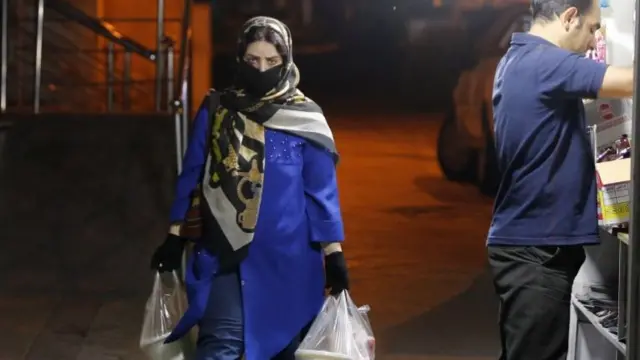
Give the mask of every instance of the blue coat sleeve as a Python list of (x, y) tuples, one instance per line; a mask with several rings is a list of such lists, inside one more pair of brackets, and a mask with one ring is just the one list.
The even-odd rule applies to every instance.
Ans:
[(344, 240), (344, 229), (339, 200), (336, 170), (333, 156), (327, 151), (311, 144), (306, 142), (303, 152), (303, 177), (306, 200), (306, 212), (310, 227), (310, 239), (314, 242), (339, 242)]
[(182, 171), (178, 177), (175, 189), (175, 197), (170, 212), (170, 222), (183, 222), (191, 203), (191, 195), (198, 183), (206, 162), (208, 147), (207, 141), (209, 128), (209, 120), (207, 107), (203, 105), (198, 111), (195, 117), (186, 152), (183, 161), (183, 167)]

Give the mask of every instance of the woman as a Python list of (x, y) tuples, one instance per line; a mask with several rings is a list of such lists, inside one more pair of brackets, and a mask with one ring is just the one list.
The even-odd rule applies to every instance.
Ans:
[[(235, 360), (245, 356), (247, 360), (291, 359), (306, 328), (318, 313), (324, 300), (325, 286), (334, 295), (349, 287), (347, 268), (340, 244), (344, 237), (338, 197), (335, 166), (337, 155), (331, 132), (319, 106), (298, 91), (299, 73), (292, 60), (292, 45), (290, 30), (277, 19), (257, 16), (244, 24), (238, 43), (238, 70), (234, 86), (220, 94), (220, 104), (211, 115), (207, 99), (197, 113), (182, 172), (177, 182), (177, 195), (172, 209), (170, 234), (153, 256), (152, 266), (160, 271), (171, 271), (179, 268), (184, 239), (179, 236), (189, 206), (201, 204), (202, 232), (187, 267), (186, 279), (189, 308), (167, 342), (183, 336), (194, 325), (199, 325), (196, 360)], [(195, 187), (200, 198), (191, 201), (190, 195)]]

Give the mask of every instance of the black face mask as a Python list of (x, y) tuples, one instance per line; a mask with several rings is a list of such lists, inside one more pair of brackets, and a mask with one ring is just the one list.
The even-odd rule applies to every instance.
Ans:
[(268, 92), (278, 85), (281, 78), (281, 72), (283, 68), (283, 64), (264, 71), (262, 72), (241, 60), (238, 70), (238, 74), (241, 87), (245, 89), (248, 94), (258, 97), (263, 97)]

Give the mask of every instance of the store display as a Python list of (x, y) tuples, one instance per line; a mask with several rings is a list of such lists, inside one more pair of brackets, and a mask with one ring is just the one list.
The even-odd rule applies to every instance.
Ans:
[(596, 30), (595, 34), (596, 44), (595, 48), (587, 52), (586, 56), (598, 62), (605, 63), (607, 58), (606, 45), (605, 28), (603, 25), (600, 29)]
[(626, 227), (629, 219), (629, 195), (631, 144), (630, 134), (632, 125), (631, 116), (632, 101), (628, 99), (623, 100), (605, 99), (598, 99), (591, 101), (585, 101), (585, 110), (588, 125), (587, 130), (594, 152), (598, 185), (598, 222), (600, 226), (613, 227)]
[[(631, 140), (628, 135), (632, 131), (631, 110), (632, 104), (631, 100), (596, 99), (598, 100), (585, 102), (585, 112), (588, 125), (587, 132), (589, 133), (597, 155), (597, 160), (602, 161), (614, 160), (619, 157), (612, 156), (621, 154), (618, 148), (622, 150), (630, 147)], [(630, 149), (624, 151), (630, 153)], [(599, 159), (602, 154), (603, 159)]]
[(605, 308), (609, 307), (609, 305), (613, 306), (617, 303), (617, 299), (618, 293), (617, 284), (607, 285), (597, 285), (594, 284), (587, 286), (586, 291), (581, 294), (575, 294), (576, 298), (586, 306), (597, 306), (600, 304)]
[(617, 289), (600, 286), (591, 286), (588, 293), (581, 298), (577, 296), (576, 297), (584, 306), (589, 311), (598, 319), (598, 323), (605, 329), (615, 335), (618, 333), (618, 310)]
[(616, 140), (612, 146), (607, 146), (601, 150), (596, 159), (597, 163), (622, 159), (630, 158), (631, 154), (631, 146), (627, 134), (622, 134), (618, 140)]
[[(631, 164), (633, 137), (632, 123), (633, 99), (590, 99), (584, 101), (588, 135), (593, 149), (593, 154), (596, 165), (598, 216), (601, 244), (585, 247), (586, 259), (574, 282), (572, 292), (568, 360), (598, 360), (621, 359), (638, 360), (637, 350), (626, 348), (627, 328), (635, 328), (634, 319), (627, 323), (629, 309), (626, 304), (634, 298), (627, 289), (630, 253), (633, 241), (626, 237), (619, 237), (618, 232), (628, 232), (631, 216), (630, 209), (632, 183)], [(602, 29), (595, 33), (596, 47), (586, 55), (591, 59), (614, 66), (627, 67), (634, 65), (636, 1), (622, 0), (600, 0)]]
[(596, 164), (597, 194), (598, 203), (601, 209), (601, 214), (600, 225), (607, 226), (616, 226), (629, 222), (629, 208), (630, 194), (629, 190), (631, 178), (631, 163), (630, 159), (620, 159), (622, 160), (607, 161)]
[(617, 297), (618, 288), (606, 286), (590, 286), (589, 291), (581, 296), (576, 296), (576, 299), (596, 318), (597, 322), (604, 329), (612, 334), (617, 336), (619, 332), (619, 305)]

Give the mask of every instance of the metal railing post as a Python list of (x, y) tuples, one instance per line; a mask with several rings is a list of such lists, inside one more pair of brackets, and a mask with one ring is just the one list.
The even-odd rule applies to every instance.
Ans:
[(185, 105), (183, 105), (182, 116), (182, 129), (181, 133), (182, 137), (182, 145), (183, 143), (182, 151), (183, 157), (186, 153), (188, 141), (188, 139), (189, 133), (188, 135), (189, 127), (189, 118), (188, 107), (185, 103)]
[(182, 85), (183, 78), (185, 75), (183, 71), (185, 67), (185, 61), (187, 60), (188, 48), (190, 48), (189, 44), (191, 39), (191, 5), (192, 1), (184, 1), (183, 18), (181, 26), (181, 30), (180, 47), (178, 63), (178, 71), (177, 92), (180, 93), (180, 88)]
[(7, 85), (8, 51), (8, 4), (9, 0), (2, 0), (1, 18), (1, 28), (2, 36), (0, 45), (1, 49), (0, 80), (0, 113), (6, 112), (7, 106)]
[(42, 63), (43, 41), (44, 19), (44, 0), (38, 0), (37, 12), (36, 35), (35, 53), (34, 74), (34, 91), (33, 110), (36, 115), (40, 112), (41, 89), (42, 75)]
[(126, 50), (124, 54), (123, 65), (123, 82), (122, 86), (123, 108), (125, 110), (129, 110), (131, 105), (130, 101), (131, 73), (131, 52)]
[(183, 153), (183, 147), (181, 130), (182, 126), (181, 124), (182, 120), (182, 114), (184, 110), (180, 100), (175, 100), (173, 103), (174, 125), (175, 136), (176, 146), (176, 156), (177, 172), (179, 175), (182, 171)]
[(189, 74), (183, 81), (182, 88), (182, 96), (180, 100), (182, 104), (182, 127), (181, 131), (182, 137), (182, 143), (183, 145), (182, 152), (183, 156), (186, 152), (188, 142), (190, 117), (189, 114), (190, 109), (189, 84)]
[(109, 112), (113, 111), (114, 99), (114, 73), (115, 69), (114, 58), (114, 42), (108, 42), (107, 47), (107, 72), (106, 76), (107, 88), (107, 111)]
[(183, 149), (183, 155), (186, 151), (188, 142), (190, 123), (190, 108), (191, 90), (190, 86), (191, 80), (191, 65), (190, 67), (191, 51), (192, 48), (190, 44), (186, 44), (181, 51), (186, 53), (189, 60), (184, 63), (184, 67), (181, 71), (182, 75), (182, 81), (180, 85), (180, 100), (182, 103), (182, 125)]
[(166, 57), (167, 61), (166, 78), (166, 86), (167, 102), (173, 101), (174, 95), (175, 70), (174, 67), (174, 44), (171, 39), (167, 39), (167, 48)]
[(155, 107), (156, 111), (162, 111), (162, 95), (163, 75), (165, 70), (163, 46), (164, 34), (164, 0), (157, 0), (156, 47), (156, 60), (155, 83)]

